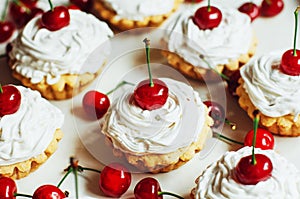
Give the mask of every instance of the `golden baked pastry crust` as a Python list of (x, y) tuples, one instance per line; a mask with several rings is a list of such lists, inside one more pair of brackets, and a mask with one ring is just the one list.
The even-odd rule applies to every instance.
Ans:
[(21, 162), (5, 166), (0, 166), (0, 176), (4, 176), (9, 177), (13, 179), (19, 179), (25, 177), (34, 171), (50, 157), (56, 150), (58, 146), (58, 142), (62, 139), (63, 135), (62, 131), (58, 128), (55, 132), (52, 140), (46, 149), (43, 153), (35, 157), (33, 157), (28, 160)]
[(115, 11), (108, 8), (103, 4), (101, 0), (94, 0), (92, 13), (101, 19), (109, 23), (112, 29), (122, 31), (138, 28), (149, 27), (157, 27), (163, 23), (169, 16), (177, 10), (180, 4), (183, 0), (175, 0), (174, 6), (172, 10), (169, 12), (162, 15), (157, 15), (153, 16), (145, 17), (143, 21), (136, 21), (125, 19), (119, 19), (116, 17), (117, 15)]
[(105, 64), (105, 63), (101, 66), (100, 66), (98, 71), (95, 73), (73, 74), (68, 74), (62, 75), (60, 79), (56, 84), (50, 85), (46, 83), (46, 79), (44, 78), (45, 79), (41, 82), (36, 84), (31, 83), (30, 78), (25, 77), (16, 71), (14, 70), (15, 60), (9, 60), (9, 66), (13, 69), (12, 73), (13, 77), (20, 81), (23, 85), (34, 90), (36, 90), (40, 92), (43, 97), (49, 100), (62, 100), (71, 98), (82, 91), (83, 90), (100, 74)]
[[(279, 117), (270, 117), (265, 115), (260, 112), (259, 114), (260, 116), (260, 126), (268, 130), (274, 134), (282, 136), (288, 136), (293, 137), (300, 136), (300, 119), (298, 115), (297, 121), (294, 121), (294, 115), (288, 114), (290, 115), (286, 115)], [(253, 105), (253, 104), (243, 86), (244, 82), (240, 77), (239, 82), (240, 84), (236, 91), (236, 93), (239, 97), (239, 98), (238, 102), (241, 108), (245, 110), (250, 118), (252, 119), (254, 118), (253, 113), (253, 111), (258, 109)]]
[[(216, 72), (210, 69), (205, 69), (208, 67), (204, 67), (194, 66), (192, 65), (186, 61), (181, 57), (175, 53), (168, 51), (164, 50), (162, 53), (167, 59), (168, 63), (184, 75), (190, 78), (203, 81), (213, 81), (218, 75)], [(228, 64), (220, 65), (215, 66), (215, 70), (219, 72), (224, 74), (230, 78), (231, 75), (242, 66), (247, 63), (254, 54), (255, 54), (257, 45), (257, 39), (255, 35), (252, 40), (251, 46), (246, 54), (241, 55), (237, 60), (230, 60)]]
[(207, 138), (211, 136), (211, 126), (213, 125), (213, 121), (211, 117), (209, 117), (207, 113), (206, 119), (202, 129), (197, 140), (186, 147), (178, 149), (178, 150), (170, 153), (164, 154), (148, 154), (144, 155), (129, 153), (124, 152), (118, 149), (113, 148), (114, 147), (109, 137), (106, 137), (106, 143), (114, 149), (113, 150), (113, 154), (117, 157), (125, 157), (128, 162), (129, 163), (137, 168), (141, 171), (146, 172), (157, 173), (168, 172), (178, 168), (187, 162), (194, 157), (196, 153), (203, 149)]

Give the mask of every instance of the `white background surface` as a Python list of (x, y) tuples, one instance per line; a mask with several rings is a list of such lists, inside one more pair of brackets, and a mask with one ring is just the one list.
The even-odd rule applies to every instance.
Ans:
[[(44, 184), (57, 184), (63, 175), (63, 170), (69, 165), (69, 157), (73, 156), (78, 159), (81, 165), (87, 167), (102, 169), (103, 165), (95, 158), (95, 154), (90, 154), (82, 143), (80, 137), (85, 136), (85, 130), (88, 131), (89, 125), (95, 125), (83, 119), (81, 114), (83, 114), (80, 104), (80, 97), (88, 90), (96, 85), (99, 90), (107, 91), (115, 85), (114, 81), (118, 81), (120, 77), (116, 77), (100, 76), (91, 87), (85, 90), (82, 94), (77, 96), (73, 99), (61, 101), (52, 101), (52, 103), (60, 108), (65, 114), (65, 123), (62, 129), (64, 133), (64, 138), (59, 142), (59, 147), (52, 157), (36, 171), (26, 178), (17, 181), (18, 191), (21, 193), (32, 194), (36, 188)], [(188, 199), (191, 189), (195, 186), (194, 181), (208, 165), (219, 158), (225, 151), (238, 149), (238, 145), (230, 145), (212, 138), (207, 143), (206, 150), (196, 155), (193, 159), (183, 166), (178, 169), (168, 173), (158, 174), (133, 174), (133, 180), (131, 186), (122, 198), (134, 198), (133, 189), (137, 182), (144, 177), (149, 176), (157, 178), (161, 184), (162, 190), (174, 192)], [(294, 17), (293, 12), (297, 3), (293, 0), (286, 0), (284, 11), (277, 16), (272, 18), (259, 18), (254, 21), (253, 26), (259, 41), (256, 55), (275, 50), (286, 50), (292, 48), (293, 43), (294, 25)], [(224, 129), (223, 133), (237, 140), (243, 140), (244, 135), (252, 128), (252, 122), (238, 105), (236, 100), (228, 94), (227, 99), (227, 116), (231, 121), (235, 121), (238, 125), (238, 129), (234, 132), (227, 128)], [(298, 154), (300, 150), (300, 138), (293, 138), (275, 137), (276, 141), (275, 150), (286, 158), (300, 169), (300, 162)], [(105, 198), (98, 188), (98, 174), (90, 172), (86, 172), (79, 176), (79, 186), (80, 198)], [(144, 62), (144, 54), (138, 54), (126, 53), (113, 64), (120, 64), (126, 67), (136, 66)], [(5, 59), (0, 59), (0, 80), (2, 84), (13, 83), (19, 84), (11, 76), (10, 71), (7, 66)], [(71, 193), (71, 197), (75, 196), (74, 179), (71, 174), (61, 187), (62, 190), (67, 190)], [(205, 85), (194, 81), (190, 81), (194, 88), (200, 92), (200, 96), (205, 100), (207, 99), (207, 93)], [(146, 36), (150, 38), (152, 33), (142, 35), (127, 35), (126, 42), (139, 42)], [(107, 73), (114, 75), (118, 75), (116, 68), (112, 67), (113, 72)], [(103, 87), (98, 82), (107, 81)], [(159, 56), (157, 60), (165, 61)], [(300, 37), (297, 46), (299, 50), (299, 43)]]

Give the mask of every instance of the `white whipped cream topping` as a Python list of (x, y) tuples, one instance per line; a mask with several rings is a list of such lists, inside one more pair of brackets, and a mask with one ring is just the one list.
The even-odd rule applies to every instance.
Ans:
[[(50, 31), (45, 28), (41, 28), (39, 24), (40, 17), (36, 17), (29, 22), (13, 43), (13, 49), (10, 54), (10, 58), (18, 60), (15, 66), (17, 72), (28, 78), (31, 78), (31, 83), (39, 83), (46, 77), (47, 84), (55, 84), (59, 80), (61, 75), (66, 74), (80, 74), (88, 72), (95, 73), (103, 63), (110, 52), (109, 45), (104, 46), (103, 43), (109, 39), (113, 34), (106, 23), (100, 21), (92, 15), (78, 10), (69, 10), (71, 19), (69, 25), (57, 31)], [(84, 64), (88, 56), (101, 45), (101, 51), (98, 52), (98, 64)]]
[(197, 9), (191, 9), (184, 11), (171, 21), (166, 34), (163, 39), (167, 45), (168, 50), (175, 53), (194, 66), (199, 66), (209, 68), (205, 62), (198, 56), (202, 55), (206, 61), (208, 61), (211, 65), (213, 67), (219, 64), (227, 64), (230, 59), (236, 60), (241, 55), (247, 53), (251, 45), (253, 33), (250, 18), (246, 15), (232, 8), (222, 8), (218, 6), (222, 13), (222, 20), (218, 27), (212, 29), (202, 30), (193, 22), (192, 18), (196, 10)]
[(204, 106), (197, 92), (194, 92), (192, 88), (186, 84), (181, 82), (166, 78), (160, 79), (165, 82), (169, 89), (169, 96), (164, 106), (158, 109), (150, 111), (142, 109), (133, 103), (132, 95), (134, 90), (133, 86), (121, 94), (113, 103), (106, 116), (104, 126), (102, 132), (112, 139), (114, 147), (126, 152), (138, 153), (142, 154), (149, 153), (155, 153), (162, 154), (172, 152), (180, 148), (188, 146), (193, 142), (197, 140), (198, 136), (202, 129), (205, 121), (205, 111)]
[(42, 98), (39, 92), (21, 86), (17, 86), (21, 94), (21, 101), (20, 108), (14, 114), (6, 115), (0, 118), (0, 165), (8, 165), (27, 160), (38, 155), (43, 153), (50, 143), (56, 130), (62, 127), (64, 120), (64, 116), (61, 111), (46, 100)]
[(119, 19), (126, 19), (138, 21), (142, 21), (146, 17), (165, 14), (169, 12), (173, 9), (174, 5), (174, 0), (164, 0), (163, 2), (160, 0), (121, 0), (123, 1), (117, 0), (103, 0), (103, 3), (109, 8), (115, 11), (117, 14), (116, 18)]
[(291, 76), (283, 73), (280, 69), (280, 65), (281, 57), (284, 52), (274, 52), (267, 54), (261, 56), (257, 58), (252, 60), (241, 69), (241, 76), (244, 81), (244, 88), (248, 94), (251, 101), (263, 114), (272, 117), (279, 117), (284, 115), (291, 114), (297, 117), (300, 113), (300, 104), (299, 106), (300, 96), (299, 90), (300, 84), (300, 76)]
[(242, 157), (251, 155), (252, 151), (252, 147), (244, 147), (237, 151), (227, 152), (216, 162), (212, 164), (203, 172), (199, 178), (195, 193), (196, 199), (204, 199), (208, 198), (213, 199), (241, 199), (239, 198), (247, 199), (251, 199), (255, 198), (260, 199), (283, 199), (300, 198), (300, 173), (294, 165), (289, 162), (284, 158), (272, 150), (266, 150), (256, 149), (255, 153), (259, 154), (263, 154), (269, 157), (272, 162), (273, 166), (272, 176), (265, 181), (261, 181), (255, 185), (244, 185), (236, 181), (234, 177), (234, 169)]

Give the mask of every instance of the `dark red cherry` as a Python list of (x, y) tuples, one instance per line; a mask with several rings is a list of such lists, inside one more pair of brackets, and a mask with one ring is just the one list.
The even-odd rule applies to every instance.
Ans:
[(51, 31), (56, 31), (60, 29), (69, 25), (70, 21), (70, 15), (67, 7), (63, 6), (56, 6), (58, 7), (54, 7), (54, 9), (46, 12), (42, 15), (41, 21), (41, 25), (47, 29)]
[(203, 30), (208, 29), (212, 29), (218, 26), (221, 22), (222, 18), (222, 14), (220, 10), (216, 7), (212, 6), (203, 6), (205, 7), (200, 7), (195, 13), (193, 18), (193, 22), (201, 29)]
[(243, 4), (237, 9), (241, 12), (246, 14), (250, 17), (251, 21), (251, 22), (255, 20), (260, 14), (260, 9), (257, 5), (252, 2), (248, 2)]
[(162, 199), (163, 197), (164, 196), (158, 194), (161, 192), (161, 189), (158, 181), (150, 176), (139, 181), (135, 187), (134, 190), (135, 199)]
[(43, 185), (36, 189), (32, 197), (32, 199), (61, 199), (66, 198), (65, 194), (57, 187), (53, 185)]
[(118, 163), (112, 163), (106, 166), (105, 166), (100, 175), (99, 186), (99, 187), (104, 194), (110, 197), (115, 197), (115, 198), (119, 197), (125, 193), (128, 189), (131, 183), (131, 173), (122, 165)]
[(0, 35), (1, 35), (0, 39), (0, 43), (2, 43), (10, 39), (13, 34), (15, 30), (15, 27), (13, 23), (6, 21), (0, 21)]
[(289, 75), (296, 76), (300, 75), (300, 50), (296, 50), (296, 54), (295, 56), (292, 49), (287, 51), (282, 55), (280, 66), (280, 68), (285, 74)]
[(271, 177), (272, 169), (273, 171), (273, 166), (271, 160), (266, 156), (262, 154), (255, 154), (256, 160), (256, 164), (252, 164), (252, 155), (247, 156), (242, 158), (237, 165), (234, 170), (235, 176), (238, 182), (239, 182), (246, 185), (254, 185), (258, 183), (259, 182), (264, 181)]
[(134, 99), (138, 106), (143, 109), (146, 110), (152, 110), (160, 108), (166, 103), (168, 96), (168, 88), (166, 84), (162, 81), (158, 79), (153, 79), (153, 81), (154, 85), (151, 87), (148, 79), (141, 81), (137, 86), (134, 91)]
[(0, 177), (0, 198), (3, 199), (14, 199), (17, 198), (13, 195), (17, 192), (17, 187), (15, 181), (10, 178), (6, 177)]
[(71, 3), (75, 5), (81, 9), (82, 10), (87, 12), (91, 10), (92, 2), (91, 0), (70, 0), (70, 4)]
[(261, 6), (261, 16), (268, 17), (272, 17), (278, 14), (282, 11), (284, 7), (284, 3), (283, 0), (263, 0)]
[[(260, 128), (257, 129), (256, 142), (255, 147), (258, 148), (260, 148), (264, 150), (273, 149), (274, 147), (274, 136), (267, 130)], [(244, 146), (252, 146), (252, 143), (254, 132), (252, 129), (251, 131), (249, 131), (245, 137), (244, 142)]]
[(92, 91), (88, 91), (84, 96), (82, 102), (82, 103), (84, 110), (88, 116), (94, 119), (95, 118), (99, 119), (103, 117), (109, 108), (110, 106), (110, 101), (107, 95), (97, 91), (93, 90)]
[(204, 0), (185, 0), (185, 2), (194, 3), (199, 3), (203, 1)]
[(208, 113), (211, 118), (213, 118), (214, 122), (213, 126), (211, 127), (216, 128), (217, 128), (223, 124), (224, 124), (225, 118), (225, 111), (223, 107), (219, 104), (217, 102), (209, 101), (205, 101), (203, 102), (208, 108)]
[(11, 85), (4, 85), (6, 86), (2, 86), (2, 91), (0, 88), (0, 117), (2, 117), (5, 115), (12, 114), (16, 112), (19, 108), (21, 103), (21, 94), (20, 92), (15, 86)]

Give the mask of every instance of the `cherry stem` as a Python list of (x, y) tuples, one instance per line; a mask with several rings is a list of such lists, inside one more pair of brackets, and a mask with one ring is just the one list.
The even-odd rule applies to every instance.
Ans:
[(230, 80), (230, 78), (224, 74), (218, 71), (210, 65), (210, 63), (205, 59), (203, 55), (199, 55), (200, 59), (201, 59), (206, 63), (209, 68), (215, 72), (221, 77), (226, 80)]
[(298, 13), (300, 9), (300, 6), (298, 6), (294, 12), (295, 20), (295, 26), (294, 39), (293, 54), (293, 56), (297, 56), (296, 49), (297, 37), (298, 21)]
[(132, 85), (132, 86), (135, 84), (125, 81), (120, 82), (114, 89), (113, 89), (106, 93), (106, 95), (108, 95), (112, 93), (120, 87), (126, 84)]
[(67, 177), (73, 170), (73, 168), (72, 167), (68, 167), (67, 170), (67, 172), (60, 181), (57, 186), (59, 188), (64, 181)]
[(163, 195), (167, 195), (175, 197), (180, 199), (184, 199), (184, 198), (176, 194), (168, 192), (158, 192), (158, 196)]
[(236, 124), (230, 121), (226, 118), (225, 119), (225, 124), (229, 125), (230, 126), (232, 130), (236, 130), (237, 126)]
[(2, 95), (3, 92), (2, 85), (0, 83), (0, 92)]
[(259, 116), (257, 109), (255, 112), (254, 110), (253, 116), (254, 114), (253, 130), (254, 132), (252, 142), (252, 164), (255, 165), (256, 165), (257, 161), (256, 162), (255, 151), (254, 152), (256, 143), (257, 132), (259, 120), (260, 119)]
[(50, 6), (50, 10), (53, 11), (53, 5), (51, 1), (52, 0), (48, 0)]
[(75, 189), (76, 199), (79, 199), (78, 186), (78, 170), (77, 169), (73, 169), (73, 172), (75, 180)]
[(32, 198), (32, 196), (27, 194), (15, 193), (14, 192), (14, 197), (18, 197), (19, 196), (23, 197)]
[(5, 19), (8, 7), (8, 4), (9, 0), (6, 0), (5, 3), (4, 10), (1, 17), (1, 21), (4, 21)]
[(12, 2), (18, 6), (23, 8), (24, 10), (25, 8), (25, 12), (28, 14), (32, 13), (31, 12), (31, 10), (23, 3), (19, 1), (21, 0), (12, 0)]
[(211, 11), (210, 0), (208, 0), (208, 2), (207, 11), (210, 12)]
[(219, 133), (215, 132), (213, 132), (213, 137), (214, 137), (221, 140), (229, 141), (233, 143), (238, 144), (243, 146), (244, 144), (244, 143), (234, 140)]
[(81, 171), (92, 171), (97, 173), (101, 173), (101, 171), (96, 169), (89, 168), (78, 166), (78, 170)]
[(153, 81), (152, 76), (150, 65), (150, 48), (149, 50), (150, 44), (150, 40), (146, 38), (142, 41), (145, 43), (146, 55), (148, 70), (149, 77), (150, 87), (153, 87), (154, 85)]

